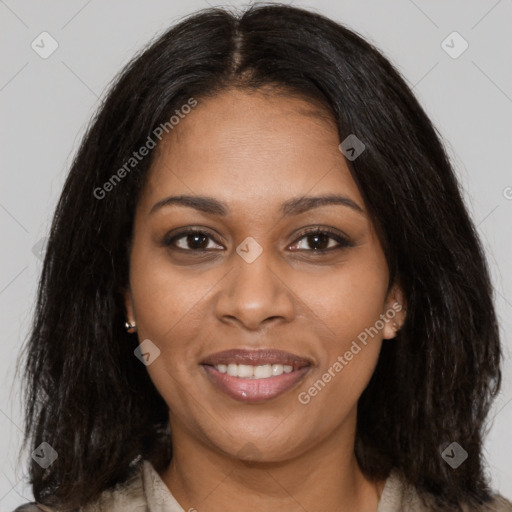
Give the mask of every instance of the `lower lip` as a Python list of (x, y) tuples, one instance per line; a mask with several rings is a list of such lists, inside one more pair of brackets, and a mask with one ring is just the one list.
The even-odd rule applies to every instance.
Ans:
[(234, 377), (220, 372), (212, 366), (202, 365), (210, 381), (214, 384), (222, 391), (235, 400), (246, 402), (259, 402), (272, 399), (284, 393), (293, 387), (302, 380), (311, 367), (308, 366), (304, 367), (289, 373), (284, 373), (278, 376), (260, 379), (253, 379)]

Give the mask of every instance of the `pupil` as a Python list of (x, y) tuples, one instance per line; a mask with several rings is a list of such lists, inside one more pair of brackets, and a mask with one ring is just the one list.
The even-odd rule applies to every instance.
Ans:
[[(327, 248), (328, 244), (328, 238), (326, 235), (320, 234), (313, 234), (308, 236), (308, 243), (312, 244), (311, 245), (311, 246), (320, 245), (320, 247), (313, 247), (319, 250), (322, 250)], [(323, 244), (318, 242), (318, 239), (323, 239), (324, 243)], [(314, 240), (313, 242), (311, 241)]]
[[(203, 249), (207, 247), (207, 237), (203, 235), (199, 234), (190, 234), (192, 235), (188, 235), (188, 240), (189, 244), (193, 246), (194, 248), (198, 248)], [(203, 243), (198, 243), (197, 240), (199, 240), (202, 239)]]

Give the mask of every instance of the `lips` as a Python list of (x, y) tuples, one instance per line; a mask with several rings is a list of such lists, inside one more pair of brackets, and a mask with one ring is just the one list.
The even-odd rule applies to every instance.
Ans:
[(300, 369), (313, 363), (307, 358), (302, 357), (295, 354), (279, 350), (269, 349), (253, 350), (231, 349), (209, 355), (203, 360), (201, 364), (211, 366), (222, 364), (227, 365), (232, 363), (259, 366), (259, 365), (274, 364), (291, 365), (294, 369)]
[[(254, 403), (270, 400), (290, 390), (302, 381), (311, 368), (312, 362), (307, 358), (291, 353), (274, 349), (250, 350), (232, 349), (210, 355), (205, 358), (201, 364), (208, 379), (217, 389), (238, 401)], [(253, 377), (244, 378), (226, 373), (225, 367), (237, 368), (237, 365), (248, 365), (262, 369), (272, 364), (272, 368), (287, 368), (287, 372), (275, 375), (257, 379)]]

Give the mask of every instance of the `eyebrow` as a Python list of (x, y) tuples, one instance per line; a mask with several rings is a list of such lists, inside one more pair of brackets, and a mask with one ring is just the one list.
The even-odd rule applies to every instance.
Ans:
[[(298, 215), (312, 209), (328, 205), (341, 205), (350, 208), (356, 212), (364, 215), (364, 210), (354, 201), (348, 197), (340, 195), (325, 195), (323, 196), (314, 196), (293, 198), (284, 202), (281, 206), (281, 213), (285, 216), (289, 216)], [(214, 215), (225, 216), (229, 213), (229, 209), (226, 204), (214, 198), (206, 196), (185, 195), (167, 197), (154, 204), (150, 211), (151, 214), (165, 207), (175, 205), (179, 205), (195, 209), (204, 213)]]

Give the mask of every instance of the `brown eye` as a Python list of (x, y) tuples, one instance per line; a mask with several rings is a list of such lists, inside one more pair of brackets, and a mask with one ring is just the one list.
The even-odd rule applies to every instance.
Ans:
[(214, 238), (207, 232), (196, 230), (186, 230), (164, 240), (164, 245), (168, 246), (172, 249), (194, 252), (202, 252), (212, 250), (218, 250), (214, 247), (210, 246), (210, 242), (215, 242)]
[[(304, 232), (294, 245), (298, 245), (298, 250), (303, 251), (317, 253), (323, 253), (346, 248), (349, 247), (353, 247), (353, 245), (348, 238), (336, 232), (329, 230), (316, 228), (311, 230)], [(311, 249), (307, 249), (308, 245)]]

